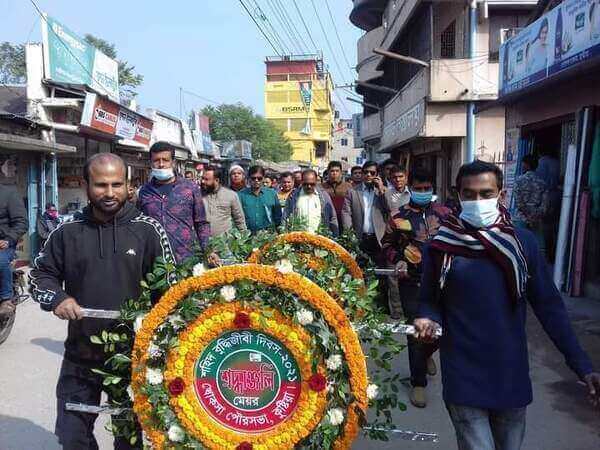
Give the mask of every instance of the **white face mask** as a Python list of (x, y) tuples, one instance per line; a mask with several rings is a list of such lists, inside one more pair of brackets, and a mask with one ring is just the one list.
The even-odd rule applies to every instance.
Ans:
[(174, 173), (173, 168), (157, 169), (153, 168), (151, 172), (151, 176), (159, 181), (166, 181), (171, 179), (174, 177)]
[(476, 228), (485, 228), (490, 226), (495, 223), (500, 213), (498, 207), (498, 197), (489, 199), (468, 201), (460, 201), (462, 209), (460, 216), (460, 218)]

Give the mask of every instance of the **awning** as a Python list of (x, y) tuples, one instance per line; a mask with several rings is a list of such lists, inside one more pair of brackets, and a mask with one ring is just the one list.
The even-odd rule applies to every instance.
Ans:
[(76, 147), (53, 142), (49, 142), (38, 139), (31, 138), (18, 135), (0, 133), (0, 149), (4, 149), (24, 151), (33, 151), (51, 153), (76, 153), (77, 151)]

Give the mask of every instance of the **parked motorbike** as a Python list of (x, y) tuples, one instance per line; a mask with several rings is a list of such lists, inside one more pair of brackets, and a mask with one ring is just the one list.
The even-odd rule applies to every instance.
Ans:
[[(25, 270), (20, 268), (13, 270), (13, 284), (14, 296), (13, 303), (17, 306), (25, 301), (29, 298), (29, 294), (27, 293), (26, 274)], [(0, 319), (0, 344), (2, 344), (9, 336), (14, 324), (16, 316), (17, 308), (15, 308), (14, 312), (10, 315)]]

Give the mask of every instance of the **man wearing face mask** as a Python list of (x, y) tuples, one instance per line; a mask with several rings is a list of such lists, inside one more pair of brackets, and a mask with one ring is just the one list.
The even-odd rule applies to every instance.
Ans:
[(47, 239), (50, 232), (57, 228), (60, 222), (58, 211), (56, 207), (53, 203), (48, 203), (43, 214), (38, 218), (37, 225), (38, 237), (39, 235), (42, 247)]
[(571, 326), (561, 295), (556, 288), (537, 243), (536, 237), (528, 230), (514, 226), (507, 212), (499, 202), (503, 179), (502, 171), (493, 164), (477, 161), (460, 167), (456, 183), (462, 210), (459, 217), (448, 216), (423, 254), (423, 273), (419, 298), (419, 318), (414, 321), (418, 338), (431, 343), (435, 338), (437, 328), (442, 327), (443, 333), (439, 340), (444, 399), (456, 432), (459, 450), (519, 450), (525, 434), (526, 407), (532, 400), (532, 388), (529, 374), (527, 340), (525, 326), (528, 303), (573, 372), (586, 384), (593, 404), (600, 405), (600, 374), (594, 372), (589, 358), (580, 346)]
[[(398, 277), (390, 277), (392, 294), (397, 289), (398, 295), (390, 295), (390, 310), (392, 319), (401, 319), (401, 310), (410, 324), (418, 315), (418, 304), (417, 300), (419, 292), (422, 266), (422, 247), (436, 235), (441, 221), (450, 214), (450, 210), (433, 201), (433, 178), (430, 172), (419, 167), (410, 171), (410, 200), (395, 213), (388, 222), (382, 243), (388, 266), (395, 267), (398, 271)], [(407, 337), (412, 388), (410, 396), (411, 403), (415, 406), (422, 408), (426, 406), (425, 388), (427, 384), (427, 374), (435, 376), (437, 369), (431, 356), (437, 349), (436, 345), (419, 342), (411, 336)]]
[[(145, 214), (159, 221), (165, 228), (175, 254), (177, 262), (181, 262), (194, 254), (195, 247), (205, 248), (210, 235), (210, 227), (207, 220), (200, 187), (194, 182), (176, 176), (174, 171), (175, 159), (175, 148), (167, 142), (159, 141), (152, 145), (150, 149), (151, 175), (152, 179), (141, 188), (138, 197), (138, 208)], [(215, 259), (214, 254), (211, 259)]]

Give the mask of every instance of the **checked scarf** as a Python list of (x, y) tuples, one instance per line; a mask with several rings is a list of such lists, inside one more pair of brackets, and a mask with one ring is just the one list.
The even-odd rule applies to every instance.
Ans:
[(466, 226), (460, 218), (451, 216), (444, 220), (431, 244), (431, 248), (440, 252), (443, 256), (441, 263), (440, 276), (440, 288), (442, 290), (454, 256), (461, 256), (469, 258), (476, 258), (488, 255), (502, 270), (512, 298), (515, 303), (524, 297), (528, 275), (528, 269), (522, 246), (516, 235), (508, 211), (500, 205), (500, 215), (496, 222), (488, 228), (478, 229)]

